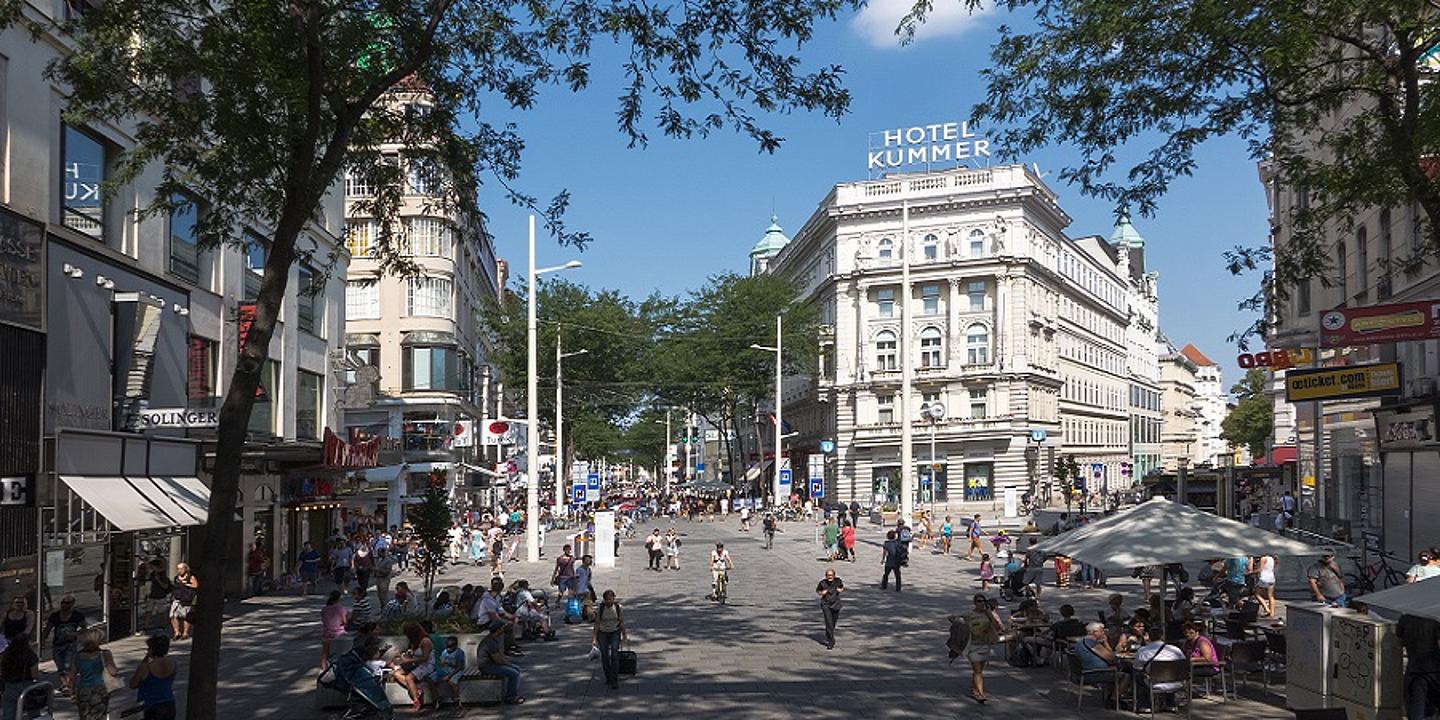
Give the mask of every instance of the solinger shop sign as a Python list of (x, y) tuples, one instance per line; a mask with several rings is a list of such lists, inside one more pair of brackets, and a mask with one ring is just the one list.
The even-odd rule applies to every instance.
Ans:
[(162, 428), (182, 428), (186, 429), (209, 428), (217, 428), (219, 423), (218, 410), (214, 409), (160, 408), (140, 410), (135, 415), (136, 430), (144, 430)]
[(1338, 309), (1323, 313), (1321, 317), (1320, 343), (1321, 347), (1337, 347), (1440, 338), (1440, 300), (1425, 301)]
[(1346, 367), (1302, 370), (1292, 369), (1286, 372), (1285, 381), (1287, 401), (1293, 402), (1391, 395), (1400, 395), (1402, 381), (1400, 363), (1378, 363)]

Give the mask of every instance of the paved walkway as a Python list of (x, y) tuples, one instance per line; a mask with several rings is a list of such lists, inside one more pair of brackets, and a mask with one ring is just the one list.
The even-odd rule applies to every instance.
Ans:
[[(967, 698), (968, 670), (946, 664), (944, 615), (966, 609), (977, 586), (976, 564), (925, 552), (914, 552), (902, 593), (879, 591), (879, 529), (862, 523), (858, 562), (834, 565), (848, 587), (835, 650), (826, 651), (814, 587), (827, 565), (808, 525), (788, 523), (771, 551), (763, 550), (760, 532), (740, 533), (734, 520), (728, 523), (676, 523), (685, 538), (681, 571), (647, 572), (639, 539), (626, 541), (616, 568), (597, 572), (597, 589), (615, 589), (625, 606), (641, 673), (612, 692), (600, 680), (598, 663), (588, 660), (589, 628), (558, 625), (559, 641), (529, 644), (523, 659), (526, 705), (510, 708), (469, 708), (463, 716), (638, 718), (896, 718), (917, 716), (1018, 718), (1122, 717), (1102, 708), (1093, 693), (1080, 711), (1063, 677), (1048, 669), (1016, 669), (999, 660), (986, 672), (990, 703), (979, 707)], [(322, 598), (286, 596), (236, 603), (226, 627), (219, 718), (326, 718), (314, 705), (314, 677), (318, 660), (318, 612)], [(1241, 717), (1256, 720), (1290, 718), (1279, 695), (1263, 693), (1257, 682), (1236, 701), (1197, 700), (1193, 713), (1198, 719)], [(1126, 593), (1128, 608), (1139, 604), (1139, 585), (1128, 577), (1112, 580), (1110, 590), (1046, 589), (1042, 605), (1052, 613), (1065, 601), (1076, 605), (1080, 617), (1093, 617), (1110, 591)], [(718, 606), (704, 599), (710, 581), (705, 559), (716, 540), (723, 540), (735, 558), (728, 606)], [(123, 670), (131, 669), (143, 651), (137, 638), (110, 644)], [(442, 577), (443, 585), (482, 581), (489, 571), (459, 566)], [(542, 584), (549, 579), (549, 565), (525, 573), (524, 563), (514, 563), (507, 579), (525, 577)], [(563, 541), (558, 532), (550, 534), (547, 562)], [(73, 706), (61, 699), (58, 718), (75, 718)], [(651, 526), (669, 527), (668, 519), (643, 525), (641, 534)], [(188, 643), (181, 643), (182, 681)], [(115, 706), (130, 705), (128, 692)]]

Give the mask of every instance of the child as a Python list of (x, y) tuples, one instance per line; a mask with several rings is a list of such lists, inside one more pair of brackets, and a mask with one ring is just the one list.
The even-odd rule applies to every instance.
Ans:
[(465, 654), (458, 646), (458, 638), (454, 635), (446, 637), (444, 650), (439, 655), (437, 668), (435, 674), (436, 704), (439, 705), (447, 691), (454, 703), (459, 705), (458, 682), (465, 668), (466, 662)]
[(997, 535), (991, 537), (990, 540), (994, 548), (997, 555), (1001, 554), (1002, 549), (1010, 543), (1011, 539), (1006, 530), (1000, 530)]
[(951, 551), (951, 546), (953, 533), (953, 529), (951, 516), (947, 515), (941, 529), (943, 546), (943, 551), (945, 555), (949, 555)]
[(994, 580), (994, 572), (990, 554), (982, 554), (979, 566), (980, 577), (982, 584), (982, 591), (988, 590), (988, 583)]

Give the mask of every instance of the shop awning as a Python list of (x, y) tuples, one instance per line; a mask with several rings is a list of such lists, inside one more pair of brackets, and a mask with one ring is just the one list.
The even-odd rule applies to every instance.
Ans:
[[(185, 513), (177, 513), (181, 517), (173, 517), (144, 494), (136, 484), (123, 477), (81, 476), (61, 476), (62, 481), (117, 529), (123, 531), (130, 531), (199, 524), (199, 520)], [(144, 482), (149, 483), (149, 478), (138, 478)]]
[(204, 524), (208, 517), (210, 494), (209, 488), (196, 477), (180, 476), (182, 477), (159, 477), (151, 478), (156, 484), (167, 492), (170, 499), (188, 514), (196, 519), (196, 524)]
[(1265, 466), (1280, 465), (1298, 462), (1298, 448), (1294, 446), (1277, 446), (1267, 455), (1263, 455), (1253, 460), (1251, 466)]

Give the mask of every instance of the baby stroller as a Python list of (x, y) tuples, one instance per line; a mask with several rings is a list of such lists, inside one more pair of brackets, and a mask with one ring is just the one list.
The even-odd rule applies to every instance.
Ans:
[(47, 682), (38, 682), (24, 688), (17, 700), (17, 720), (51, 720), (54, 716), (52, 711), (51, 700), (53, 696), (53, 686)]
[(1027, 571), (1023, 566), (1019, 569), (1008, 573), (1000, 584), (1000, 595), (1002, 600), (1008, 602), (1020, 599), (1034, 598), (1038, 597), (1038, 591), (1036, 585), (1032, 582), (1027, 582)]
[(359, 648), (353, 648), (349, 651), (332, 656), (330, 665), (318, 678), (319, 685), (346, 694), (346, 709), (339, 720), (361, 720), (367, 718), (378, 718), (382, 720), (390, 720), (393, 716), (393, 708), (386, 697), (381, 679), (373, 674)]

